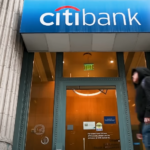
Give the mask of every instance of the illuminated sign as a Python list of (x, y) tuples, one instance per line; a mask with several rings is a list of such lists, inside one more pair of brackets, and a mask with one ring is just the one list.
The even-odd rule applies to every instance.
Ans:
[(63, 1), (57, 0), (53, 1), (49, 0), (24, 0), (23, 16), (22, 14), (21, 28), (20, 32), (23, 33), (73, 33), (77, 32), (80, 33), (113, 32), (150, 32), (150, 0), (136, 0), (132, 1), (126, 0), (102, 0), (96, 1), (90, 0), (86, 1), (84, 0), (77, 1), (73, 0), (69, 1), (65, 0)]
[(84, 71), (87, 71), (94, 70), (94, 64), (84, 64)]
[[(92, 26), (96, 23), (98, 23), (99, 26), (104, 26), (111, 25), (110, 14), (106, 13), (99, 13), (99, 17), (97, 21), (96, 22), (96, 17), (94, 13), (90, 12), (87, 12), (87, 14), (85, 9), (82, 9), (82, 21), (83, 19), (82, 25), (85, 26)], [(73, 17), (73, 13), (70, 12), (69, 9), (74, 9), (75, 11), (79, 11), (81, 10), (73, 6), (63, 6), (58, 8), (54, 11), (58, 11), (58, 12), (63, 9), (66, 9), (66, 11), (61, 15), (60, 13), (56, 13), (56, 24), (58, 26), (60, 26), (60, 16), (64, 15), (65, 19), (64, 23), (62, 22), (64, 24), (67, 26), (72, 26), (74, 24), (75, 26), (79, 26), (79, 22), (80, 18), (79, 17), (79, 13), (76, 12), (75, 15), (75, 22), (70, 22), (70, 19), (72, 15)], [(47, 12), (47, 13), (42, 14), (40, 17), (40, 21), (42, 25), (46, 26), (50, 26), (55, 25), (55, 23), (52, 21), (46, 22), (44, 19), (47, 17), (55, 17), (55, 14)], [(127, 9), (129, 22), (129, 25), (133, 25), (132, 21), (133, 22), (135, 22), (139, 25), (141, 25), (141, 24), (137, 18), (138, 13), (137, 12), (131, 16), (131, 10), (129, 9)], [(124, 13), (118, 12), (116, 13), (112, 13), (112, 17), (113, 19), (112, 23), (113, 25), (117, 25), (117, 15), (121, 15), (123, 18), (123, 25), (127, 25), (127, 21)], [(89, 15), (90, 16), (94, 19), (89, 23), (88, 22), (87, 24), (86, 19)], [(106, 22), (107, 23), (102, 23), (103, 21), (101, 20), (105, 20)], [(100, 16), (105, 16), (105, 18), (103, 17)]]

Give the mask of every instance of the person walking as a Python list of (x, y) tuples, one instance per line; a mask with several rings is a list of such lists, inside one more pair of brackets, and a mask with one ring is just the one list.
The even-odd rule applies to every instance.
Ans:
[(145, 146), (146, 150), (150, 150), (150, 70), (146, 68), (142, 67), (140, 68), (138, 68), (132, 69), (132, 80), (134, 84), (136, 92), (135, 102), (136, 106), (137, 117), (140, 123), (139, 128), (139, 134), (137, 134), (137, 138), (139, 139), (143, 139), (143, 142)]

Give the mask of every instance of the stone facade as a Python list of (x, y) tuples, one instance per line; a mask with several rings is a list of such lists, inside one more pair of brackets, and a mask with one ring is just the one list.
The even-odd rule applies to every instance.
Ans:
[(23, 49), (22, 41), (20, 36), (19, 31), (21, 16), (22, 12), (23, 0), (0, 0), (0, 150), (11, 150), (12, 148), (14, 129), (15, 120), (17, 103), (20, 78), (21, 68), (22, 65)]

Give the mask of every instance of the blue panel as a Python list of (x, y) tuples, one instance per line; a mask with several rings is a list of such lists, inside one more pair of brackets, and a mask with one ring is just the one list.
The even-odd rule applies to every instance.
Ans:
[(131, 0), (133, 1), (127, 0), (103, 0), (95, 1), (97, 0), (78, 1), (72, 0), (68, 1), (62, 0), (64, 1), (52, 0), (24, 0), (24, 6), (21, 27), (21, 33), (69, 33), (74, 32), (89, 33), (89, 32), (93, 33), (98, 32), (150, 32), (150, 0)]
[(108, 117), (104, 117), (104, 124), (116, 124), (116, 117), (114, 116), (106, 116)]
[(140, 143), (134, 143), (134, 145), (140, 145)]
[(73, 125), (67, 125), (67, 130), (73, 130)]

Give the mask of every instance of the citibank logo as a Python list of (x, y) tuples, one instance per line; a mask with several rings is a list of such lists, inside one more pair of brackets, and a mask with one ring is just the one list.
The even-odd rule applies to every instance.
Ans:
[[(78, 26), (81, 24), (81, 25), (86, 26), (92, 26), (97, 23), (98, 25), (102, 26), (119, 25), (120, 21), (119, 22), (118, 24), (117, 20), (117, 16), (121, 16), (122, 18), (122, 24), (126, 26), (127, 24), (132, 26), (134, 21), (137, 25), (141, 25), (140, 21), (137, 18), (138, 13), (131, 14), (131, 11), (129, 7), (127, 10), (127, 17), (124, 13), (120, 12), (114, 12), (111, 14), (105, 12), (101, 12), (97, 14), (95, 14), (91, 12), (86, 12), (85, 8), (84, 8), (81, 10), (73, 6), (63, 6), (61, 7), (60, 7), (55, 10), (56, 12), (55, 14), (50, 12), (42, 14), (40, 18), (40, 21), (42, 25), (46, 26), (50, 26), (54, 25), (59, 26), (64, 24), (67, 26), (71, 26), (73, 25)], [(45, 19), (45, 17), (55, 17), (56, 19), (55, 24), (53, 21), (47, 22), (43, 19)], [(62, 17), (62, 15), (65, 17), (65, 22), (61, 22), (60, 24), (60, 17)], [(75, 18), (74, 22), (70, 22), (70, 17), (74, 17)], [(57, 11), (59, 11), (63, 9), (67, 9), (61, 14)], [(88, 21), (87, 20), (89, 16), (93, 18), (92, 19), (90, 22)], [(72, 9), (76, 11), (75, 13), (69, 12), (70, 9)], [(79, 12), (81, 11), (82, 15), (79, 16)], [(82, 20), (82, 22), (80, 21), (80, 23), (79, 25), (79, 20), (83, 19)], [(78, 17), (82, 17), (80, 18)]]

